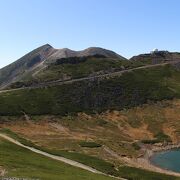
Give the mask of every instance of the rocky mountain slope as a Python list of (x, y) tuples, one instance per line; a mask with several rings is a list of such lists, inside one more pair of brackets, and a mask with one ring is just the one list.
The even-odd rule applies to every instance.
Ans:
[(18, 60), (11, 64), (1, 69), (0, 70), (0, 86), (1, 88), (11, 83), (21, 79), (25, 74), (37, 68), (42, 65), (42, 64), (48, 56), (54, 52), (54, 49), (49, 45), (45, 45), (38, 48), (27, 54)]
[(28, 77), (28, 76), (32, 76), (37, 74), (43, 69), (49, 65), (49, 64), (54, 63), (58, 60), (63, 58), (78, 57), (83, 57), (99, 55), (102, 57), (109, 58), (121, 59), (125, 60), (126, 59), (112, 51), (96, 47), (89, 48), (82, 51), (74, 51), (66, 48), (62, 49), (55, 49), (51, 46), (48, 44), (45, 45), (40, 47), (34, 50), (21, 58), (13, 63), (1, 69), (0, 70), (0, 88), (3, 88), (7, 86), (12, 83), (16, 82)]

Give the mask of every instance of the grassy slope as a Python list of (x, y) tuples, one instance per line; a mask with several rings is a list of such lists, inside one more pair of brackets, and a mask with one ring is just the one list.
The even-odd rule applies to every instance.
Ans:
[(50, 66), (46, 69), (38, 74), (37, 74), (36, 78), (41, 80), (41, 81), (45, 80), (46, 81), (60, 79), (64, 74), (71, 77), (72, 78), (79, 78), (87, 76), (96, 72), (103, 71), (107, 71), (105, 72), (118, 70), (122, 69), (122, 67), (126, 69), (131, 68), (132, 68), (144, 65), (143, 62), (136, 62), (118, 59), (105, 58), (101, 57), (102, 58), (92, 57), (88, 57), (85, 61), (77, 64), (65, 63), (57, 65), (52, 65)]
[[(119, 167), (117, 172), (116, 170), (115, 170), (113, 165), (112, 164), (100, 159), (86, 155), (81, 154), (77, 153), (73, 153), (62, 151), (55, 151), (47, 149), (43, 149), (20, 137), (16, 134), (8, 130), (1, 130), (1, 132), (5, 133), (26, 145), (34, 147), (38, 149), (40, 149), (52, 154), (62, 156), (85, 164), (95, 168), (105, 173), (114, 175), (115, 176), (123, 177), (128, 179), (139, 180), (150, 180), (154, 179), (163, 180), (171, 180), (180, 179), (175, 177), (161, 174), (131, 167), (123, 166)], [(24, 163), (23, 161), (24, 165), (27, 162), (26, 167), (28, 167), (30, 162), (31, 162), (31, 164), (30, 169), (33, 164), (33, 168), (35, 168), (37, 164), (35, 164), (39, 161), (40, 161), (39, 166), (43, 169), (37, 169), (42, 171), (43, 172), (39, 176), (31, 174), (28, 174), (26, 170), (21, 175), (20, 177), (40, 177), (44, 179), (49, 178), (48, 180), (52, 179), (56, 180), (56, 175), (55, 173), (53, 179), (52, 176), (48, 176), (48, 175), (54, 173), (52, 172), (58, 168), (54, 166), (58, 164), (53, 164), (51, 163), (47, 165), (47, 164), (44, 166), (41, 164), (40, 157), (35, 159), (29, 162), (30, 158), (34, 158), (30, 155), (32, 154), (36, 155), (33, 153), (29, 152), (29, 154), (27, 158), (25, 153), (24, 156), (26, 157)], [(8, 167), (12, 168), (11, 163), (13, 164), (15, 160), (17, 165), (18, 164), (17, 162), (22, 162), (21, 158), (17, 160), (15, 159), (14, 159), (13, 163), (11, 158), (15, 155), (19, 157), (23, 153), (27, 151), (28, 150), (23, 150), (23, 149), (11, 144), (12, 143), (5, 143), (0, 141), (0, 146), (2, 146), (1, 152), (7, 154), (10, 150), (16, 152), (18, 149), (18, 153), (12, 153), (6, 161), (3, 157), (0, 157), (1, 163), (0, 165), (8, 165)], [(62, 174), (63, 179), (67, 179), (72, 178), (71, 175), (76, 176), (72, 170), (69, 176), (65, 173), (66, 171)], [(94, 178), (92, 174), (88, 177), (83, 177), (89, 179), (93, 178), (96, 179), (101, 179), (101, 176), (95, 175), (94, 174)], [(16, 165), (20, 172), (23, 168), (22, 165), (20, 167)], [(47, 170), (45, 174), (44, 175), (44, 167), (45, 169), (49, 168), (49, 173)], [(76, 177), (80, 180), (81, 178), (81, 173), (79, 173), (79, 177)], [(17, 171), (16, 173), (11, 174), (17, 176)], [(13, 146), (10, 149), (9, 146)], [(14, 148), (17, 148), (16, 151), (15, 150)], [(105, 179), (109, 179), (104, 177), (103, 177)], [(8, 151), (5, 149), (8, 148)], [(34, 171), (31, 172), (35, 173)], [(61, 178), (60, 176), (58, 177)]]
[(157, 101), (165, 99), (180, 98), (180, 72), (171, 66), (167, 65), (167, 66), (158, 67), (138, 70), (128, 73), (124, 74), (120, 77), (105, 80), (90, 82), (78, 82), (71, 84), (59, 86), (40, 89), (23, 90), (11, 92), (0, 94), (0, 115), (15, 115), (22, 114), (22, 111), (31, 114), (57, 114), (64, 115), (70, 113), (86, 111), (86, 112), (103, 111), (109, 109), (116, 109), (118, 110), (135, 106), (145, 103), (149, 100), (153, 101)]
[(179, 180), (180, 178), (171, 176), (165, 175), (158, 173), (148, 171), (136, 168), (123, 166), (119, 168), (119, 174), (120, 176), (129, 180)]
[(87, 165), (91, 167), (95, 168), (100, 171), (109, 174), (115, 174), (115, 172), (114, 165), (108, 162), (102, 160), (98, 158), (90, 156), (83, 154), (72, 152), (65, 151), (61, 150), (57, 150), (51, 149), (51, 150), (44, 147), (37, 146), (30, 141), (27, 140), (19, 136), (15, 133), (7, 129), (2, 129), (0, 132), (6, 134), (11, 137), (15, 139), (25, 145), (36, 148), (49, 153), (52, 154), (60, 156), (74, 160)]
[(0, 139), (0, 165), (4, 167), (8, 172), (7, 176), (10, 177), (34, 178), (37, 178), (45, 180), (59, 180), (61, 179), (66, 180), (70, 180), (74, 179), (83, 180), (85, 179), (90, 180), (95, 179), (99, 180), (112, 179), (101, 175), (97, 175), (65, 164), (42, 156), (29, 151), (29, 150), (24, 149), (13, 144)]

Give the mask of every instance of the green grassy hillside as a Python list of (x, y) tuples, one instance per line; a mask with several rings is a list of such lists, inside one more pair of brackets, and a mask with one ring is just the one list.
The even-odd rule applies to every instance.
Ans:
[(69, 113), (84, 112), (100, 112), (109, 109), (116, 109), (118, 110), (135, 106), (143, 104), (149, 101), (158, 101), (166, 99), (180, 98), (180, 71), (169, 65), (165, 65), (167, 66), (163, 66), (138, 70), (126, 73), (119, 77), (101, 80), (89, 81), (78, 82), (70, 84), (52, 87), (35, 89), (18, 90), (13, 92), (3, 93), (0, 94), (0, 115), (16, 115), (24, 113), (37, 115), (40, 114), (56, 114), (65, 115)]
[(55, 64), (50, 65), (48, 68), (41, 72), (36, 76), (37, 79), (49, 81), (50, 80), (54, 80), (59, 79), (66, 75), (72, 78), (79, 78), (87, 76), (98, 72), (102, 74), (103, 72), (105, 73), (119, 70), (131, 68), (139, 66), (144, 64), (142, 62), (136, 63), (138, 62), (129, 61), (122, 59), (118, 59), (108, 58), (101, 56), (95, 55), (97, 56), (86, 57), (82, 57), (78, 58), (78, 57), (62, 59), (57, 60)]
[(104, 175), (97, 175), (71, 166), (45, 157), (41, 155), (36, 154), (30, 151), (17, 146), (4, 140), (0, 139), (0, 164), (7, 172), (6, 177), (28, 178), (36, 178), (46, 180), (61, 180), (59, 179), (68, 180), (76, 179), (81, 180), (93, 180), (91, 179), (100, 180), (109, 180), (113, 178), (102, 176)]

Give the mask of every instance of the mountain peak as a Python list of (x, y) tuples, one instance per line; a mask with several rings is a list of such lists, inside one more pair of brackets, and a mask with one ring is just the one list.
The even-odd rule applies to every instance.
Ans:
[(88, 56), (101, 55), (108, 58), (117, 59), (119, 58), (124, 59), (126, 59), (116, 53), (112, 51), (98, 47), (91, 47), (84, 50), (78, 51), (72, 50), (67, 48), (57, 49), (53, 48), (50, 44), (46, 43), (48, 44), (43, 45), (27, 54), (19, 59), (13, 63), (5, 67), (0, 70), (0, 88), (5, 87), (9, 84), (15, 82), (19, 80), (28, 73), (37, 71), (46, 67), (47, 65), (52, 63), (59, 59), (73, 57), (83, 57)]
[(53, 48), (48, 42), (47, 44), (45, 44), (41, 47), (48, 47)]
[(49, 56), (47, 61), (45, 62), (51, 63), (49, 62), (56, 61), (58, 59), (73, 57), (80, 57), (87, 56), (102, 55), (108, 58), (118, 58), (125, 59), (125, 58), (114, 52), (113, 51), (98, 47), (90, 47), (88, 48), (83, 50), (77, 51), (66, 48), (59, 49), (55, 49), (54, 53), (53, 53)]

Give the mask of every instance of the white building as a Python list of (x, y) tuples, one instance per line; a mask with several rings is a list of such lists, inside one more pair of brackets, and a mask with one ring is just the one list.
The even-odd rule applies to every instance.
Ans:
[(157, 49), (154, 49), (149, 53), (153, 54), (158, 52), (160, 51), (156, 48)]

